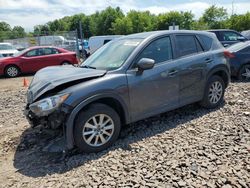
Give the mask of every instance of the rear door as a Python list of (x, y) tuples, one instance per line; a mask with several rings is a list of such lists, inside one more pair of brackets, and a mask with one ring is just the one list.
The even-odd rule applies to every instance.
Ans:
[(178, 57), (176, 61), (179, 66), (179, 75), (180, 79), (179, 90), (179, 101), (181, 105), (183, 105), (194, 102), (202, 98), (205, 81), (206, 68), (208, 64), (212, 63), (213, 59), (212, 55), (209, 51), (205, 52), (196, 36), (191, 34), (175, 34), (175, 42), (177, 51), (176, 52)]
[(127, 71), (127, 76), (129, 89), (130, 101), (131, 106), (130, 107), (133, 120), (138, 120), (167, 110), (178, 106), (178, 102), (179, 78), (177, 70), (177, 65), (173, 59), (173, 55), (170, 37), (168, 36), (156, 39), (148, 44), (141, 52), (134, 61), (134, 65), (139, 62), (140, 58), (149, 58), (155, 60), (155, 65), (152, 69), (146, 70), (141, 73), (139, 73), (135, 66)]

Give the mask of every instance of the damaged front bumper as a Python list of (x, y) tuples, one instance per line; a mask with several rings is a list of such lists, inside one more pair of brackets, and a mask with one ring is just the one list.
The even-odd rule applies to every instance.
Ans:
[(50, 141), (43, 149), (43, 151), (50, 152), (64, 152), (68, 150), (66, 146), (67, 146), (66, 141), (66, 134), (65, 129), (66, 123), (65, 123), (69, 114), (70, 114), (71, 108), (70, 106), (63, 105), (55, 111), (47, 116), (42, 116), (40, 117), (36, 115), (29, 109), (29, 105), (28, 104), (24, 110), (24, 114), (25, 116), (32, 128), (39, 126), (46, 129), (56, 130), (60, 129), (63, 131), (59, 131), (63, 134), (60, 134)]

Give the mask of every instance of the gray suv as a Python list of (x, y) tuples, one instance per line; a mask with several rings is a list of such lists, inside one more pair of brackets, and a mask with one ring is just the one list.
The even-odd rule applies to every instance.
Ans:
[(29, 87), (27, 97), (27, 105), (25, 111), (26, 116), (32, 126), (42, 125), (50, 129), (62, 129), (64, 137), (64, 150), (69, 150), (76, 146), (81, 150), (88, 153), (101, 151), (113, 144), (118, 137), (121, 129), (121, 125), (127, 124), (195, 102), (199, 102), (205, 108), (216, 108), (223, 100), (224, 92), (230, 80), (230, 70), (228, 62), (230, 55), (222, 46), (214, 34), (208, 32), (190, 31), (155, 31), (124, 36), (108, 43), (98, 50), (79, 67), (67, 66), (56, 66), (43, 69), (36, 73)]

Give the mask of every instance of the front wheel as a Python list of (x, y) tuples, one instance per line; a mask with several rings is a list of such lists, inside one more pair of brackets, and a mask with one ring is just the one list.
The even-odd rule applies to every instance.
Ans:
[(19, 68), (13, 65), (9, 65), (11, 66), (6, 67), (5, 72), (5, 76), (11, 78), (17, 77), (20, 73)]
[(215, 108), (219, 106), (222, 102), (224, 97), (225, 88), (225, 84), (223, 80), (220, 76), (215, 75), (211, 77), (208, 80), (205, 90), (204, 96), (201, 102), (200, 101), (201, 106), (205, 107), (206, 108)]
[(110, 107), (106, 105), (102, 104), (94, 104), (89, 106), (89, 108), (80, 112), (76, 119), (75, 123), (74, 132), (75, 143), (78, 148), (82, 151), (88, 153), (98, 152), (103, 150), (107, 148), (113, 144), (117, 139), (119, 135), (121, 127), (120, 118), (116, 111)]

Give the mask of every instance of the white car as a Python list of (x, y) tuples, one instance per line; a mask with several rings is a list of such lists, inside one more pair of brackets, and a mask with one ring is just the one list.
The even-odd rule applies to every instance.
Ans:
[(0, 43), (0, 54), (1, 54), (5, 57), (11, 56), (16, 53), (18, 52), (13, 46), (11, 43)]
[(107, 35), (105, 36), (96, 36), (90, 37), (88, 42), (89, 48), (89, 54), (87, 55), (92, 55), (95, 51), (107, 43), (112, 40), (123, 36), (124, 35)]

